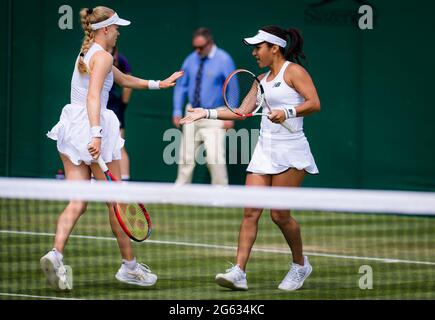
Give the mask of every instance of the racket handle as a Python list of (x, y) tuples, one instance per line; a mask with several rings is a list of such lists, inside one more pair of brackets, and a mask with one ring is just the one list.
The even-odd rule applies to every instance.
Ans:
[[(287, 123), (283, 122), (281, 123), (280, 123), (283, 127), (287, 129), (290, 133), (294, 133), (294, 130), (292, 129), (291, 128)], [(261, 113), (257, 114), (252, 114), (255, 115), (267, 116), (270, 114), (266, 113)]]
[(287, 129), (290, 133), (293, 133), (294, 132), (287, 123), (284, 122), (280, 124)]
[(108, 168), (106, 164), (100, 155), (97, 160), (98, 163), (101, 169), (104, 173), (108, 171)]

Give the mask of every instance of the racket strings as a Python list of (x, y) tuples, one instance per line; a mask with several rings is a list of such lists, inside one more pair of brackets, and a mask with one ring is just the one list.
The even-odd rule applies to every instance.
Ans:
[(119, 213), (122, 220), (133, 237), (139, 240), (146, 239), (149, 235), (149, 231), (148, 227), (149, 223), (147, 219), (142, 211), (140, 206), (137, 204), (118, 204), (117, 207)]
[(245, 72), (240, 72), (235, 75), (229, 80), (225, 90), (227, 105), (232, 111), (240, 115), (249, 114), (255, 112), (258, 106), (261, 96), (259, 87), (258, 83), (253, 76)]
[[(152, 226), (151, 219), (146, 209), (143, 204), (133, 204), (113, 203), (112, 206), (119, 223), (124, 232), (131, 238), (136, 241), (142, 241), (150, 237), (152, 230)], [(100, 166), (105, 175), (107, 180), (110, 181), (116, 182), (118, 181), (110, 172), (107, 167), (105, 168), (100, 163)]]

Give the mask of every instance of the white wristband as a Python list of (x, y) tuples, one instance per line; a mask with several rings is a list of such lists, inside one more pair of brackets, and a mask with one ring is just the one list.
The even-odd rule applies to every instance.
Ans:
[(149, 90), (159, 90), (160, 88), (159, 83), (160, 85), (160, 81), (150, 80), (148, 80), (148, 86)]
[(292, 107), (284, 109), (286, 117), (286, 119), (293, 118), (294, 118), (298, 115), (297, 114), (295, 107)]
[(100, 126), (95, 126), (90, 128), (91, 136), (93, 138), (101, 138), (102, 136), (102, 127)]
[(206, 109), (207, 113), (207, 114), (206, 118), (209, 119), (214, 119), (212, 120), (218, 119), (218, 113), (216, 109)]

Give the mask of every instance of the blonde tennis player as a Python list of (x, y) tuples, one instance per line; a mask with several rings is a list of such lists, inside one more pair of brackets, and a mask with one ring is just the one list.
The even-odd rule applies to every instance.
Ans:
[[(303, 51), (303, 40), (299, 32), (295, 29), (284, 30), (276, 26), (265, 26), (253, 37), (244, 39), (244, 43), (253, 47), (252, 53), (261, 68), (267, 67), (269, 71), (259, 77), (271, 109), (266, 118), (262, 116), (260, 136), (247, 171), (246, 186), (299, 187), (307, 173), (317, 174), (318, 170), (303, 130), (303, 118), (320, 110), (320, 102), (316, 89), (310, 76), (300, 64), (300, 58), (305, 58)], [(282, 290), (291, 291), (299, 289), (312, 271), (312, 267), (303, 252), (300, 227), (288, 210), (272, 210), (270, 212), (273, 221), (280, 229), (293, 254), (289, 272), (277, 287)], [(221, 286), (236, 290), (247, 290), (246, 266), (257, 234), (258, 221), (264, 209), (245, 208), (240, 230), (236, 262), (235, 266), (216, 276), (216, 282)], [(181, 123), (188, 123), (203, 118), (230, 120), (245, 119), (228, 110), (216, 110), (192, 109), (190, 114), (183, 119)], [(280, 124), (285, 123), (292, 131)]]
[[(114, 113), (106, 108), (110, 89), (114, 81), (123, 87), (135, 89), (156, 89), (173, 87), (177, 79), (182, 76), (182, 72), (176, 72), (164, 81), (143, 80), (123, 73), (113, 66), (113, 56), (109, 53), (116, 44), (119, 34), (118, 27), (130, 25), (130, 21), (122, 19), (110, 8), (99, 6), (92, 9), (83, 8), (80, 12), (81, 22), (85, 35), (82, 46), (74, 67), (71, 85), (71, 103), (63, 108), (59, 121), (46, 136), (57, 141), (57, 148), (63, 163), (67, 180), (90, 180), (92, 172), (97, 179), (103, 180), (104, 176), (97, 164), (92, 161), (100, 155), (116, 178), (120, 179), (120, 164), (121, 152), (124, 142), (120, 135), (118, 119)], [(87, 203), (80, 201), (71, 201), (58, 218), (53, 250), (41, 258), (40, 263), (51, 287), (58, 290), (68, 290), (72, 289), (71, 277), (63, 263), (63, 254), (65, 246), (76, 222), (86, 210)], [(111, 229), (116, 237), (122, 258), (122, 264), (115, 278), (124, 283), (147, 287), (156, 284), (157, 277), (147, 266), (136, 261), (130, 240), (120, 227), (117, 221), (112, 208), (108, 205)]]

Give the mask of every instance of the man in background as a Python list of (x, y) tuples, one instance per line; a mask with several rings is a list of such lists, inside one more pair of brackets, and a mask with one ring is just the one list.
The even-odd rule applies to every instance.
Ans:
[[(229, 54), (216, 46), (211, 32), (206, 28), (200, 28), (193, 32), (192, 38), (193, 52), (186, 57), (181, 68), (184, 72), (184, 76), (178, 81), (174, 91), (173, 102), (173, 123), (175, 127), (180, 128), (180, 120), (183, 115), (183, 111), (189, 107), (211, 109), (224, 108), (224, 102), (222, 96), (222, 88), (225, 80), (235, 68), (233, 60)], [(203, 119), (193, 123), (183, 125), (183, 134), (180, 146), (180, 154), (177, 178), (175, 184), (180, 185), (191, 183), (195, 166), (195, 155), (200, 145), (204, 144), (207, 165), (210, 172), (212, 184), (223, 185), (228, 184), (225, 150), (225, 130), (234, 127), (233, 121)], [(188, 102), (186, 106), (186, 97)]]

